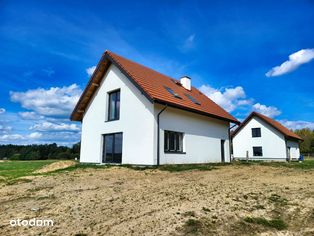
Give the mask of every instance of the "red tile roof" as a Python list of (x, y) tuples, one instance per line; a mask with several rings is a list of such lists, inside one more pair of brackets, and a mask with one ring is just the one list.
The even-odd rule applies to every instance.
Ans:
[[(106, 50), (95, 71), (77, 104), (71, 116), (71, 120), (81, 121), (85, 110), (92, 96), (96, 90), (107, 69), (109, 68), (110, 64), (116, 65), (126, 77), (130, 79), (130, 80), (150, 101), (190, 111), (216, 118), (221, 119), (235, 123), (239, 123), (239, 121), (210, 99), (193, 86), (189, 91), (180, 85), (179, 81), (132, 61)], [(181, 99), (175, 97), (168, 92), (165, 87), (172, 89), (177, 94), (181, 97)], [(189, 99), (185, 94), (190, 95), (198, 101), (200, 105), (196, 104)]]
[(302, 138), (285, 127), (277, 121), (266, 116), (256, 112), (252, 112), (241, 124), (232, 134), (233, 138), (251, 119), (252, 118), (255, 116), (259, 118), (270, 125), (281, 133), (287, 138), (293, 139), (302, 140)]

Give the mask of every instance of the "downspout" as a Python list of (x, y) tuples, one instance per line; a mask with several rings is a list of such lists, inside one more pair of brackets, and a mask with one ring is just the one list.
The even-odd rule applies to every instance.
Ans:
[(289, 162), (290, 160), (290, 158), (288, 154), (288, 148), (287, 143), (287, 139), (285, 136), (285, 141), (286, 155), (286, 161)]
[(165, 105), (165, 106), (157, 115), (157, 166), (161, 165), (160, 164), (160, 127), (159, 129), (160, 125), (160, 116), (163, 111), (167, 108), (167, 105)]
[(230, 130), (236, 126), (238, 125), (236, 124), (228, 128), (229, 143), (229, 159), (231, 163), (231, 141), (232, 143), (231, 138), (231, 134)]

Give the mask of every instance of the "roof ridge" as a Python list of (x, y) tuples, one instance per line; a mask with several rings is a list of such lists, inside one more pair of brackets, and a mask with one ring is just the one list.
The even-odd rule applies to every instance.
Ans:
[(107, 52), (109, 55), (112, 54), (117, 57), (119, 57), (130, 62), (131, 63), (135, 64), (141, 67), (144, 67), (149, 70), (159, 74), (163, 76), (170, 78), (168, 79), (173, 79), (179, 81), (179, 80), (169, 76), (158, 71), (149, 67), (139, 63), (135, 61), (129, 59), (123, 56), (117, 54), (111, 51), (107, 50), (106, 49), (105, 53)]
[(247, 124), (250, 119), (254, 116), (256, 116), (263, 120), (265, 122), (270, 125), (274, 128), (280, 132), (285, 136), (296, 139), (303, 140), (300, 136), (296, 134), (283, 125), (278, 121), (265, 115), (255, 111), (252, 111), (248, 117), (244, 120), (238, 128), (234, 131), (233, 136), (234, 136), (239, 132), (241, 128)]

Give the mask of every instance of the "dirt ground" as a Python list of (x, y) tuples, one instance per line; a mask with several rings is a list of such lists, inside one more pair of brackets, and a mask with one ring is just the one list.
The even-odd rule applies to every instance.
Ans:
[(35, 171), (34, 173), (46, 173), (51, 172), (57, 170), (64, 169), (69, 167), (74, 166), (78, 163), (72, 160), (68, 160), (66, 161), (58, 161), (51, 164), (47, 165), (40, 169)]
[[(10, 185), (0, 184), (0, 235), (156, 235), (314, 235), (314, 170), (305, 171), (287, 168), (278, 168), (258, 165), (248, 166), (222, 166), (210, 171), (197, 171), (171, 172), (156, 170), (134, 170), (123, 167), (116, 167), (105, 169), (82, 169), (50, 176), (35, 176), (30, 178), (31, 182), (20, 182)], [(49, 227), (34, 227), (12, 226), (8, 223), (13, 219), (50, 219), (54, 221), (54, 225)], [(273, 219), (281, 219), (286, 225), (287, 229), (279, 230), (264, 223), (252, 223), (249, 219), (264, 218), (268, 223)]]

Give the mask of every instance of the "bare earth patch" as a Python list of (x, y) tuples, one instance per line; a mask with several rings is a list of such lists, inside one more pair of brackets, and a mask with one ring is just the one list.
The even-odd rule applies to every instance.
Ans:
[[(145, 170), (141, 171), (120, 167), (116, 167), (105, 169), (82, 169), (50, 176), (37, 176), (32, 178), (32, 182), (0, 186), (0, 235), (7, 235), (149, 235), (314, 235), (314, 172), (284, 168), (255, 165), (253, 166), (222, 166), (210, 171), (198, 171), (170, 172), (155, 170)], [(55, 222), (53, 227), (13, 227), (8, 223), (12, 219), (51, 219)]]
[(61, 161), (55, 162), (45, 166), (44, 167), (40, 169), (35, 171), (34, 173), (39, 174), (46, 173), (58, 170), (67, 168), (73, 166), (77, 165), (78, 163), (74, 161), (70, 160), (66, 161)]

